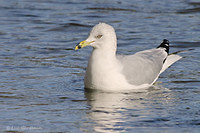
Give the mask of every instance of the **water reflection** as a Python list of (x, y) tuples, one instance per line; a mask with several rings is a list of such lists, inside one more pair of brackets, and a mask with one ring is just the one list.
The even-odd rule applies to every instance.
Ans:
[[(108, 133), (117, 132), (124, 132), (129, 130), (132, 128), (142, 127), (146, 125), (151, 125), (155, 124), (156, 126), (160, 124), (160, 125), (165, 124), (169, 121), (168, 114), (165, 109), (165, 105), (168, 104), (169, 107), (172, 103), (170, 102), (175, 96), (170, 93), (171, 91), (166, 88), (156, 86), (149, 88), (147, 92), (142, 92), (120, 93), (110, 93), (98, 91), (85, 90), (85, 97), (87, 98), (88, 104), (90, 107), (90, 111), (87, 116), (96, 123), (93, 128), (96, 132), (110, 132)], [(156, 112), (156, 116), (154, 115)]]
[[(94, 126), (94, 130), (97, 132), (109, 132), (124, 131), (124, 130), (120, 123), (125, 123), (123, 122), (127, 121), (127, 117), (126, 112), (133, 107), (134, 109), (135, 107), (135, 111), (140, 110), (142, 110), (143, 106), (141, 103), (142, 102), (137, 102), (139, 99), (140, 101), (144, 95), (145, 97), (146, 93), (133, 93), (130, 95), (131, 94), (121, 93), (109, 93), (97, 91), (94, 91), (90, 92), (86, 91), (85, 94), (86, 97), (91, 108), (91, 112), (88, 114), (90, 118), (91, 119), (97, 124)], [(130, 100), (137, 100), (134, 102), (130, 102)], [(133, 99), (131, 99), (130, 96), (133, 97), (135, 98)]]

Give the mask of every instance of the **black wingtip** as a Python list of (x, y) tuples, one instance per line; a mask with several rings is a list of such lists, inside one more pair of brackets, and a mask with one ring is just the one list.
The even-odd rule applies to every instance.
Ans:
[(164, 41), (156, 48), (164, 48), (167, 53), (169, 54), (169, 41), (166, 39), (162, 40)]

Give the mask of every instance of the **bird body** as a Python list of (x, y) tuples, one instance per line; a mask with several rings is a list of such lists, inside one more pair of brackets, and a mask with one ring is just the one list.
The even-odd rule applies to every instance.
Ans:
[(101, 90), (108, 91), (118, 91), (135, 90), (147, 88), (151, 86), (157, 79), (162, 72), (175, 62), (181, 58), (179, 55), (168, 55), (169, 49), (169, 41), (165, 39), (163, 41), (158, 47), (153, 49), (141, 51), (136, 53), (132, 55), (116, 55), (117, 45), (117, 40), (115, 31), (113, 27), (109, 25), (104, 23), (100, 23), (93, 27), (90, 33), (88, 38), (84, 41), (83, 41), (75, 47), (76, 50), (86, 46), (92, 46), (93, 50), (89, 59), (84, 81), (85, 87), (86, 88)]

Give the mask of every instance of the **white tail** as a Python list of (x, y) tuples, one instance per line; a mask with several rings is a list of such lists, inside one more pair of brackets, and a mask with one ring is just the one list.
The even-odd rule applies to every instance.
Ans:
[(170, 66), (177, 61), (182, 58), (181, 56), (172, 54), (168, 56), (164, 64), (163, 65), (162, 70), (161, 68), (160, 74), (163, 72)]

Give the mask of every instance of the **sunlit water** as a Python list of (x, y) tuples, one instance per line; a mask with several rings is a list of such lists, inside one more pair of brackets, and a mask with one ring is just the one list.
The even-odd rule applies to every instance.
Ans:
[[(61, 0), (1, 0), (0, 3), (0, 131), (3, 132), (71, 132), (110, 132), (187, 132), (200, 132), (200, 72), (199, 68), (200, 64), (200, 2), (193, 0), (145, 1), (117, 0), (69, 0), (65, 2)], [(100, 22), (105, 22), (112, 25), (116, 29), (118, 40), (118, 54), (131, 54), (138, 51), (147, 49), (157, 47), (164, 38), (170, 40), (171, 47), (170, 52), (181, 51), (185, 51), (179, 54), (184, 57), (168, 69), (162, 74), (158, 80), (156, 88), (149, 88), (148, 92), (136, 93), (107, 93), (84, 90), (83, 79), (88, 57), (92, 49), (88, 47), (78, 51), (73, 50), (75, 45), (86, 38), (91, 27)]]

